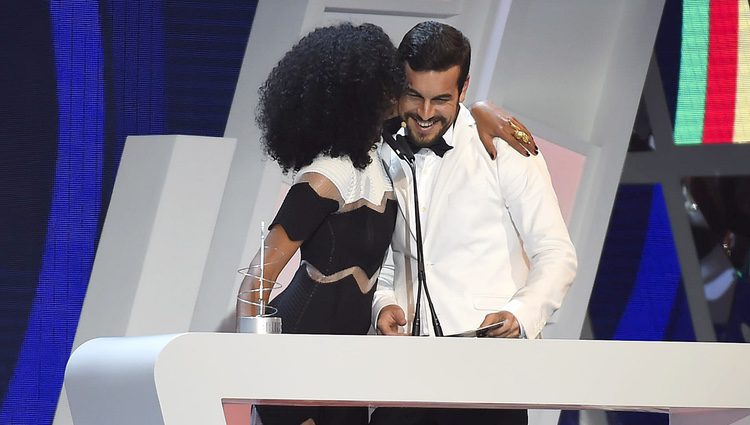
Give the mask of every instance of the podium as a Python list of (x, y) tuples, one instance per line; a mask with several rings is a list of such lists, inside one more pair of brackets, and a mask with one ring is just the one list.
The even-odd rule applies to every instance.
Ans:
[(376, 406), (590, 409), (649, 411), (670, 413), (670, 424), (688, 425), (699, 424), (724, 425), (750, 424), (750, 344), (555, 340), (523, 340), (413, 337), (188, 333), (139, 337), (98, 338), (84, 343), (72, 354), (66, 370), (65, 385), (75, 425), (112, 424), (208, 425), (225, 423), (221, 401), (274, 404)]

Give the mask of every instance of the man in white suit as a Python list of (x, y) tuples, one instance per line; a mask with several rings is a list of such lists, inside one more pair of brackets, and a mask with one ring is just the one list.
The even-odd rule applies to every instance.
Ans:
[[(462, 104), (469, 84), (470, 45), (467, 39), (455, 28), (436, 22), (422, 22), (407, 33), (399, 46), (399, 53), (405, 64), (408, 89), (399, 102), (399, 113), (406, 126), (403, 133), (415, 152), (420, 211), (414, 211), (412, 172), (388, 145), (383, 144), (380, 152), (392, 179), (399, 206), (390, 254), (382, 269), (373, 303), (373, 322), (381, 334), (400, 335), (411, 329), (417, 294), (417, 260), (415, 214), (420, 213), (423, 235), (426, 282), (443, 332), (448, 335), (499, 322), (503, 325), (488, 332), (488, 336), (537, 338), (552, 313), (559, 308), (575, 275), (576, 257), (542, 155), (524, 158), (504, 143), (497, 144), (497, 159), (492, 161), (481, 146), (473, 117)], [(526, 424), (526, 411), (434, 409), (376, 409), (372, 424), (442, 424), (455, 423)], [(420, 311), (422, 335), (435, 335), (428, 306), (423, 297)], [(519, 128), (516, 137), (524, 141), (529, 136)]]

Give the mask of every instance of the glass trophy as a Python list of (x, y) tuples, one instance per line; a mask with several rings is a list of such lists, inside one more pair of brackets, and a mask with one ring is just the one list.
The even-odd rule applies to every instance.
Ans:
[[(237, 323), (237, 331), (241, 333), (268, 334), (279, 334), (282, 330), (282, 319), (276, 316), (278, 309), (268, 304), (271, 291), (282, 286), (275, 281), (266, 278), (265, 270), (267, 265), (272, 264), (267, 258), (279, 258), (278, 252), (273, 248), (265, 246), (265, 223), (261, 223), (261, 248), (259, 254), (259, 264), (240, 269), (237, 271), (244, 276), (243, 285), (249, 280), (250, 289), (241, 290), (237, 296), (238, 306)], [(269, 255), (269, 253), (277, 255)]]

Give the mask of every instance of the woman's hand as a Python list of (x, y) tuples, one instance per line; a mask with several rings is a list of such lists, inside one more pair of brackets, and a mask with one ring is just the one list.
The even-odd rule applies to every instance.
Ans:
[(477, 129), (481, 140), (486, 150), (492, 159), (496, 158), (497, 152), (493, 143), (493, 138), (498, 137), (502, 139), (514, 149), (524, 156), (537, 155), (538, 149), (531, 133), (525, 126), (516, 119), (512, 117), (504, 110), (488, 101), (479, 101), (470, 106), (471, 113), (477, 124)]

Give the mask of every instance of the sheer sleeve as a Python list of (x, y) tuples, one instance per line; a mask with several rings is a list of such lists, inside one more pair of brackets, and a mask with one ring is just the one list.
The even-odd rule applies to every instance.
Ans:
[(308, 239), (318, 228), (326, 217), (338, 210), (343, 201), (340, 191), (333, 182), (321, 174), (313, 172), (309, 172), (298, 176), (295, 183), (290, 189), (269, 229), (277, 224), (282, 226), (291, 240), (296, 241), (303, 241)]

